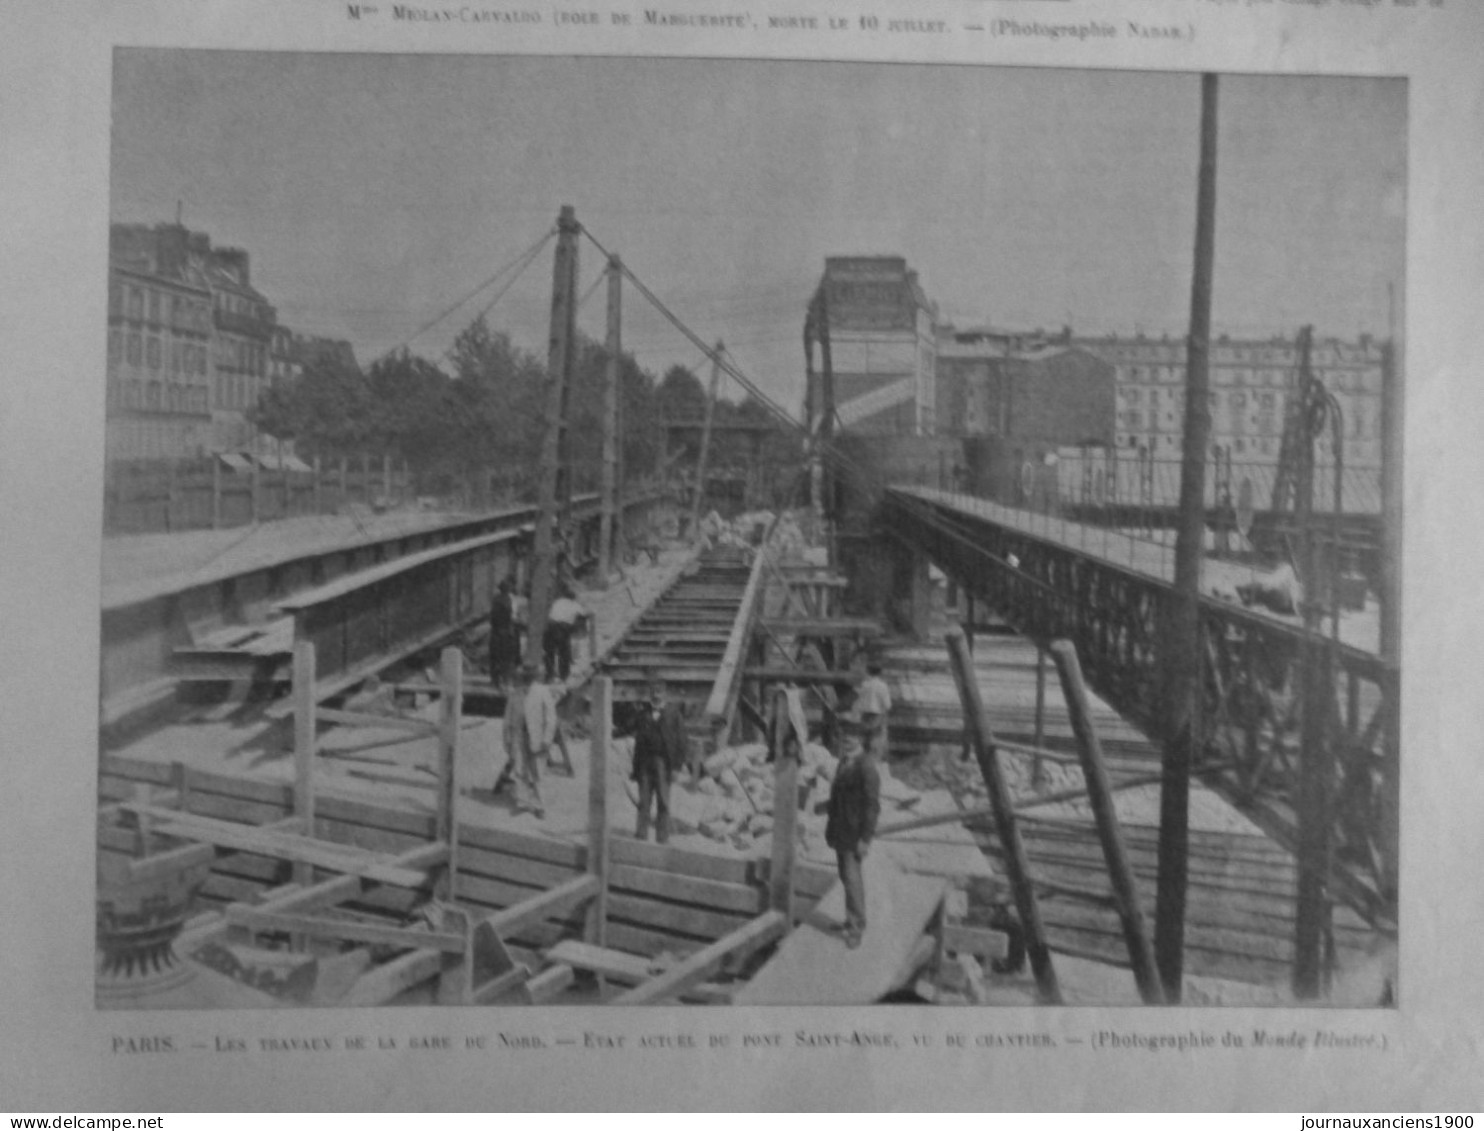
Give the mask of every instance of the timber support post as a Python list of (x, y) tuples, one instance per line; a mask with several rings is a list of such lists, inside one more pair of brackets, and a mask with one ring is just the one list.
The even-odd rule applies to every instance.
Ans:
[(526, 662), (539, 667), (543, 656), (542, 639), (554, 593), (558, 510), (571, 493), (564, 467), (570, 382), (574, 358), (578, 223), (571, 205), (562, 205), (557, 224), (558, 236), (554, 258), (551, 314), (548, 347), (546, 417), (538, 470), (538, 511), (535, 527)]
[[(587, 873), (598, 880), (599, 890), (587, 908), (584, 935), (585, 942), (598, 947), (605, 947), (609, 867), (609, 817), (607, 801), (608, 758), (611, 751), (613, 684), (611, 676), (600, 676), (592, 682), (592, 711), (588, 766), (588, 843), (586, 863)], [(600, 992), (606, 988), (601, 973), (599, 979)]]
[(601, 513), (599, 547), (599, 575), (606, 586), (612, 568), (622, 520), (622, 510), (618, 498), (620, 491), (618, 468), (621, 367), (621, 325), (622, 267), (619, 256), (610, 256), (607, 268), (607, 321), (602, 454)]
[(1088, 694), (1074, 645), (1068, 640), (1057, 640), (1049, 647), (1059, 674), (1076, 740), (1086, 787), (1102, 847), (1136, 982), (1146, 1004), (1163, 1004), (1164, 996), (1150, 938), (1147, 934), (1131, 865), (1117, 815), (1099, 737), (1092, 721)]
[(448, 846), (448, 857), (440, 892), (441, 897), (450, 900), (457, 898), (456, 886), (458, 857), (456, 804), (459, 791), (458, 775), (462, 706), (463, 656), (458, 648), (450, 646), (442, 651), (440, 665), (440, 681), (442, 685), (438, 731), (438, 765), (435, 839)]
[(785, 932), (792, 927), (798, 798), (797, 778), (799, 761), (786, 739), (792, 726), (785, 689), (780, 688), (775, 692), (772, 743), (775, 762), (775, 779), (771, 858), (769, 878), (769, 907), (787, 916)]
[(1200, 702), (1202, 659), (1199, 593), (1204, 544), (1204, 481), (1211, 425), (1208, 391), (1216, 194), (1218, 78), (1214, 73), (1202, 74), (1200, 140), (1195, 248), (1187, 358), (1183, 446), (1173, 588), (1164, 620), (1161, 647), (1165, 692), (1161, 737), (1163, 743), (1155, 938), (1155, 950), (1167, 1002), (1178, 1004), (1182, 996), (1185, 907), (1188, 882), (1188, 820), (1191, 765), (1201, 740)]
[(1029, 870), (1028, 858), (1020, 835), (1010, 794), (1003, 777), (993, 734), (985, 711), (964, 637), (960, 631), (951, 630), (947, 638), (949, 655), (965, 717), (989, 795), (1026, 944), (1026, 948), (1042, 1002), (1059, 1005), (1062, 1000)]
[[(301, 639), (295, 642), (293, 654), (292, 691), (294, 699), (294, 813), (301, 835), (313, 838), (315, 833), (314, 763), (317, 743), (316, 652), (313, 642)], [(296, 861), (293, 866), (294, 882), (306, 888), (314, 882), (313, 866), (306, 861)], [(290, 937), (291, 950), (302, 951), (306, 943), (304, 936), (296, 934)]]

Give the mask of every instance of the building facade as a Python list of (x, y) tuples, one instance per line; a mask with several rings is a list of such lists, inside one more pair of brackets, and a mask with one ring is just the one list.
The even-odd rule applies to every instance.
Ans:
[(251, 285), (249, 253), (239, 248), (213, 248), (209, 235), (174, 224), (113, 224), (110, 230), (106, 448), (108, 460), (183, 459), (230, 452), (268, 454), (281, 460), (293, 446), (257, 434), (250, 417), (262, 394), (273, 385), (295, 381), (310, 361), (328, 358), (355, 368), (355, 356), (349, 342), (299, 335), (278, 323), (274, 307)]
[(157, 238), (160, 230), (136, 225), (115, 225), (111, 231), (106, 390), (106, 451), (108, 460), (197, 457), (215, 449), (212, 427), (213, 387), (212, 344), (213, 340), (212, 295), (201, 265), (190, 260), (181, 241)]
[(828, 257), (820, 284), (827, 307), (836, 411), (842, 429), (862, 435), (932, 436), (937, 426), (936, 335), (937, 311), (903, 257), (895, 256)]
[[(1212, 444), (1236, 464), (1274, 464), (1278, 462), (1288, 402), (1297, 380), (1300, 353), (1296, 339), (1233, 339), (1223, 335), (1211, 344), (1209, 398), (1212, 417)], [(1180, 458), (1183, 430), (1187, 343), (1182, 338), (1111, 337), (1080, 339), (1079, 344), (1113, 364), (1118, 394), (1116, 440), (1118, 447), (1146, 451), (1158, 460)], [(1381, 344), (1366, 335), (1351, 343), (1334, 338), (1314, 339), (1311, 350), (1311, 370), (1336, 400), (1343, 424), (1343, 460), (1347, 469), (1379, 469), (1381, 456)], [(1334, 460), (1328, 432), (1319, 443), (1320, 462)]]

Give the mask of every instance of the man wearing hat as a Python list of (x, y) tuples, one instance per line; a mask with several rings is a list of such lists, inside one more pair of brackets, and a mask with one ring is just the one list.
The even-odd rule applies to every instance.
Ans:
[(682, 714), (678, 704), (667, 702), (665, 682), (656, 675), (648, 683), (648, 701), (640, 707), (633, 724), (634, 741), (632, 778), (637, 782), (639, 791), (636, 837), (642, 841), (648, 838), (651, 806), (655, 811), (654, 823), (657, 843), (667, 843), (670, 829), (669, 796), (674, 774), (686, 764), (688, 743)]
[(855, 710), (859, 713), (863, 731), (863, 742), (877, 758), (885, 757), (888, 750), (888, 718), (892, 703), (890, 692), (882, 674), (882, 664), (873, 656), (866, 664), (867, 675), (860, 686), (855, 703)]
[(531, 811), (539, 818), (544, 817), (544, 807), (539, 788), (539, 759), (548, 754), (557, 730), (556, 706), (547, 687), (537, 680), (535, 665), (523, 664), (518, 669), (516, 683), (507, 698), (503, 729), (504, 742), (509, 758), (506, 773), (513, 773), (515, 788), (515, 807), (517, 812)]
[(831, 784), (825, 838), (827, 845), (835, 850), (839, 875), (844, 888), (846, 915), (842, 930), (847, 947), (853, 949), (859, 946), (866, 924), (865, 894), (862, 865), (874, 836), (880, 809), (880, 778), (873, 750), (862, 739), (862, 728), (858, 716), (844, 715), (839, 722), (841, 737), (840, 761)]

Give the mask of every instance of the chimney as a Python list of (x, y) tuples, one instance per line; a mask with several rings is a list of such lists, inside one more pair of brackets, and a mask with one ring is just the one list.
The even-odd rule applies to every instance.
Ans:
[(179, 225), (160, 224), (155, 227), (156, 271), (163, 277), (179, 279), (183, 276), (188, 254), (190, 234), (187, 229)]
[(217, 264), (222, 268), (233, 274), (238, 282), (244, 286), (250, 285), (249, 268), (249, 254), (246, 250), (239, 248), (219, 248), (215, 253)]

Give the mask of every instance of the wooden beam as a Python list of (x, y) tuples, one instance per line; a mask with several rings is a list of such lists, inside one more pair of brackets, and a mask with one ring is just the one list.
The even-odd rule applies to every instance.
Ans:
[(1028, 859), (1016, 825), (1013, 804), (1000, 767), (993, 735), (975, 678), (974, 667), (962, 632), (955, 629), (948, 632), (947, 643), (952, 669), (969, 731), (995, 814), (996, 823), (1025, 936), (1027, 951), (1042, 999), (1049, 1004), (1059, 1004), (1062, 1000), (1029, 870)]
[(401, 887), (418, 888), (426, 883), (426, 872), (400, 866), (388, 858), (365, 850), (294, 834), (126, 802), (121, 804), (124, 809), (145, 813), (159, 822), (154, 832), (310, 865)]
[(565, 913), (598, 894), (602, 885), (597, 877), (586, 874), (488, 916), (484, 921), (501, 937), (507, 937), (517, 932), (526, 925)]
[[(316, 653), (314, 644), (305, 638), (295, 641), (293, 658), (294, 734), (294, 761), (295, 773), (294, 814), (301, 820), (301, 830), (312, 837), (314, 814), (314, 766), (317, 738), (315, 684), (316, 678)], [(312, 867), (309, 861), (295, 860), (294, 880), (306, 885), (313, 881)]]
[(440, 700), (435, 818), (435, 839), (448, 845), (447, 865), (439, 886), (442, 898), (452, 898), (455, 889), (458, 864), (458, 831), (455, 809), (458, 792), (459, 741), (461, 732), (463, 655), (459, 648), (449, 647), (442, 652), (440, 664), (440, 680), (443, 690)]
[(598, 882), (598, 889), (588, 911), (584, 937), (588, 943), (602, 947), (606, 941), (607, 896), (610, 865), (607, 767), (612, 735), (612, 708), (613, 682), (610, 676), (598, 676), (592, 684), (592, 715), (588, 765), (588, 833), (587, 872)]
[[(775, 693), (774, 729), (771, 735), (775, 769), (772, 844), (769, 879), (769, 907), (786, 915), (785, 927), (791, 926), (794, 889), (794, 870), (796, 843), (798, 758), (789, 755), (787, 737), (793, 726), (787, 700), (788, 692), (780, 687)], [(801, 743), (808, 736), (800, 736)]]
[(788, 918), (782, 911), (770, 910), (682, 961), (659, 976), (617, 997), (613, 1004), (626, 1005), (646, 1004), (677, 996), (690, 987), (706, 980), (734, 953), (754, 948), (781, 936), (786, 930)]
[(267, 910), (251, 906), (231, 905), (224, 914), (228, 925), (243, 927), (255, 932), (292, 932), (317, 937), (332, 938), (413, 949), (430, 949), (461, 954), (467, 942), (462, 934), (433, 932), (388, 924), (382, 924), (346, 919), (328, 919), (320, 916)]
[(399, 715), (377, 715), (368, 713), (320, 707), (316, 712), (318, 721), (358, 727), (396, 729), (408, 731), (418, 735), (430, 737), (438, 733), (437, 725), (427, 720), (411, 718)]
[(441, 970), (442, 954), (437, 950), (422, 949), (413, 951), (383, 964), (361, 976), (336, 1005), (342, 1007), (374, 1006), (385, 1004), (407, 990), (437, 975)]
[(499, 974), (480, 985), (474, 988), (466, 1004), (473, 1005), (482, 1005), (489, 1004), (502, 997), (517, 987), (523, 985), (530, 976), (530, 971), (526, 966), (517, 964), (512, 968)]
[(542, 1004), (558, 996), (573, 984), (575, 977), (574, 968), (565, 964), (558, 964), (549, 967), (527, 980), (522, 987), (522, 998), (526, 1004)]
[(1092, 720), (1090, 702), (1075, 648), (1069, 640), (1056, 640), (1050, 645), (1081, 756), (1084, 781), (1099, 835), (1136, 982), (1146, 1004), (1164, 1004), (1164, 994), (1150, 938), (1147, 933), (1137, 891), (1114, 802), (1099, 738)]
[(859, 673), (847, 671), (817, 671), (798, 669), (759, 666), (746, 668), (743, 675), (747, 678), (776, 682), (789, 682), (801, 685), (831, 684), (837, 686), (858, 686), (863, 678)]

